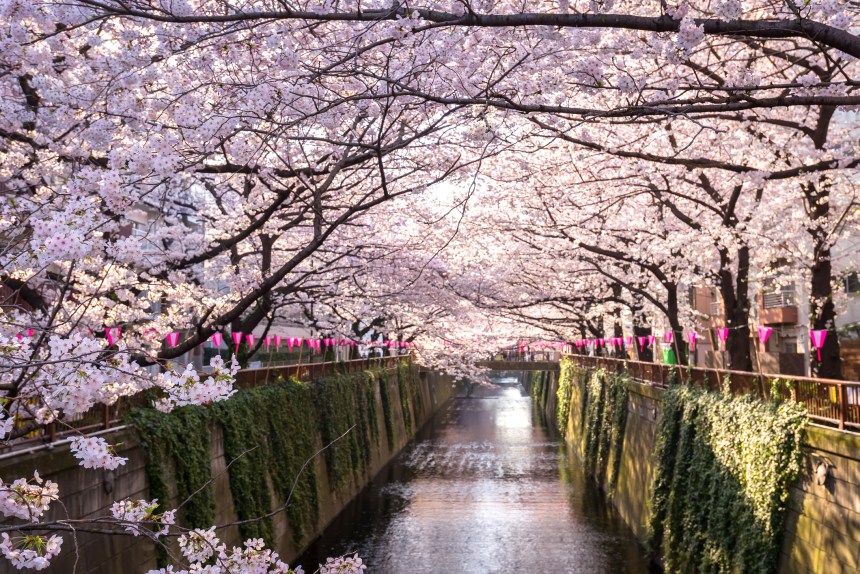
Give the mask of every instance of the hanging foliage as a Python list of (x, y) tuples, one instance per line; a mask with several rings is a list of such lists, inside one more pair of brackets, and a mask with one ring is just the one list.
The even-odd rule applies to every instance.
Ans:
[[(405, 361), (400, 361), (397, 366), (397, 374), (398, 390), (406, 433), (411, 433), (413, 429), (415, 416), (420, 416), (418, 412), (418, 405), (421, 404), (423, 410), (423, 405), (418, 384), (417, 367)], [(413, 405), (416, 413), (413, 417)]]
[[(174, 479), (178, 501), (187, 500), (181, 514), (184, 524), (193, 527), (207, 527), (215, 522), (215, 502), (213, 498), (210, 439), (213, 425), (219, 425), (223, 431), (225, 454), (229, 467), (227, 472), (235, 510), (241, 523), (239, 529), (243, 538), (261, 538), (272, 545), (274, 533), (272, 519), (265, 516), (273, 511), (272, 500), (289, 501), (287, 513), (296, 542), (304, 539), (313, 532), (319, 516), (318, 481), (313, 465), (302, 468), (321, 446), (315, 442), (317, 435), (327, 447), (325, 454), (330, 485), (341, 491), (366, 472), (380, 440), (376, 391), (380, 390), (389, 445), (394, 445), (394, 414), (388, 391), (389, 373), (382, 368), (358, 373), (329, 375), (310, 384), (281, 379), (270, 385), (239, 391), (229, 399), (206, 407), (183, 407), (166, 414), (150, 408), (134, 409), (125, 420), (137, 429), (146, 454), (146, 469), (152, 497), (163, 501), (172, 500), (169, 480)], [(410, 412), (420, 395), (416, 369), (405, 365), (398, 368), (398, 378), (404, 414)]]
[[(629, 375), (625, 374), (609, 373), (602, 368), (591, 373), (584, 384), (583, 412), (585, 447), (585, 471), (601, 483), (606, 483), (611, 493), (617, 481), (621, 451), (626, 423)], [(611, 460), (612, 467), (608, 468)]]
[(567, 423), (569, 419), (574, 388), (577, 386), (581, 387), (587, 375), (586, 371), (581, 369), (574, 364), (568, 357), (561, 359), (557, 393), (557, 410), (556, 415), (557, 425), (562, 437), (566, 438), (567, 430)]
[(650, 539), (654, 550), (662, 550), (666, 572), (722, 572), (766, 573), (775, 572), (790, 487), (800, 472), (802, 435), (807, 419), (801, 407), (793, 402), (766, 403), (751, 397), (714, 393), (687, 387), (673, 387), (664, 394), (662, 416), (659, 423), (656, 450), (656, 473), (651, 503)]

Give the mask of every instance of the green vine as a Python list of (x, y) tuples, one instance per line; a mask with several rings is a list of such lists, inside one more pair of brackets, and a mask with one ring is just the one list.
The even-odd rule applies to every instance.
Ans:
[(665, 392), (655, 449), (656, 473), (651, 502), (650, 539), (653, 548), (662, 550), (666, 572), (775, 572), (790, 486), (800, 471), (802, 434), (807, 420), (802, 408), (794, 403), (766, 403), (747, 396), (734, 396), (678, 386)]
[[(149, 497), (158, 500), (163, 509), (185, 502), (180, 511), (179, 518), (186, 525), (193, 528), (209, 527), (215, 520), (215, 503), (211, 486), (210, 448), (207, 409), (200, 407), (180, 407), (171, 416), (152, 409), (134, 409), (126, 417), (126, 423), (136, 427), (145, 455), (145, 470), (149, 487)], [(166, 566), (168, 558), (167, 550), (161, 545), (156, 545), (157, 561), (160, 566)], [(175, 488), (175, 504), (170, 487), (171, 478)]]
[(414, 418), (412, 410), (412, 404), (416, 404), (414, 397), (416, 394), (420, 396), (420, 392), (417, 392), (417, 382), (413, 381), (411, 369), (407, 362), (400, 362), (397, 366), (397, 373), (398, 391), (400, 400), (401, 410), (403, 416), (404, 424), (407, 433), (411, 433), (414, 425)]
[(396, 432), (394, 420), (394, 409), (389, 384), (389, 380), (387, 376), (380, 376), (374, 375), (377, 381), (380, 394), (380, 399), (383, 410), (384, 421), (386, 429), (386, 435), (389, 449), (394, 449), (396, 442)]
[[(380, 389), (390, 447), (394, 444), (394, 416), (388, 390), (389, 375), (383, 368), (361, 373), (332, 375), (308, 384), (282, 379), (270, 385), (240, 391), (228, 400), (206, 407), (184, 407), (167, 414), (148, 408), (134, 409), (127, 417), (126, 421), (137, 429), (146, 457), (146, 469), (151, 496), (166, 504), (186, 501), (180, 515), (182, 523), (191, 527), (207, 527), (215, 522), (215, 502), (213, 497), (210, 438), (214, 424), (222, 429), (231, 492), (242, 538), (262, 538), (269, 544), (273, 543), (274, 530), (271, 518), (262, 518), (271, 512), (274, 500), (283, 505), (290, 498), (287, 514), (296, 542), (305, 539), (314, 531), (319, 519), (318, 479), (312, 465), (300, 471), (318, 450), (317, 435), (327, 447), (325, 454), (330, 484), (341, 491), (369, 468), (374, 448), (380, 441), (376, 392)], [(404, 415), (420, 395), (416, 370), (408, 365), (398, 369), (406, 404)], [(170, 479), (176, 483), (175, 491), (170, 488)]]
[(563, 437), (566, 436), (571, 409), (571, 404), (575, 387), (580, 386), (586, 375), (585, 371), (579, 368), (571, 361), (566, 357), (561, 360), (557, 394), (557, 406), (556, 419), (558, 429)]
[(139, 432), (146, 454), (151, 496), (167, 501), (169, 493), (163, 478), (170, 467), (176, 468), (177, 495), (181, 501), (201, 487), (201, 492), (189, 499), (182, 517), (185, 524), (192, 527), (206, 527), (215, 522), (211, 485), (210, 438), (212, 424), (219, 424), (224, 434), (225, 457), (229, 465), (228, 476), (235, 510), (240, 521), (250, 521), (239, 525), (240, 534), (246, 538), (263, 538), (269, 544), (274, 540), (271, 519), (254, 520), (272, 511), (272, 491), (268, 478), (283, 502), (293, 493), (287, 515), (297, 540), (309, 534), (318, 517), (316, 477), (312, 471), (299, 474), (300, 467), (316, 452), (312, 441), (318, 427), (313, 398), (308, 386), (293, 380), (281, 380), (275, 384), (238, 392), (228, 400), (208, 407), (185, 407), (166, 414), (150, 409), (136, 409), (129, 414), (128, 420)]
[[(617, 480), (626, 423), (629, 375), (609, 373), (601, 369), (593, 372), (586, 382), (583, 405), (585, 446), (585, 459), (584, 464), (586, 472), (601, 482), (605, 480), (610, 491), (614, 490)], [(612, 468), (608, 467), (612, 460)]]
[(536, 371), (529, 374), (531, 381), (531, 394), (533, 401), (539, 412), (544, 412), (546, 405), (549, 391), (551, 384), (551, 373), (544, 371)]
[[(376, 401), (373, 393), (374, 377), (365, 372), (355, 375), (334, 375), (318, 380), (315, 384), (318, 404), (327, 406), (319, 412), (323, 444), (330, 445), (325, 452), (330, 481), (337, 490), (343, 490), (354, 478), (363, 474), (371, 461), (374, 433), (378, 434), (376, 427), (376, 411), (369, 406)], [(385, 379), (384, 373), (378, 378)]]
[(162, 505), (168, 505), (171, 498), (170, 480), (176, 485), (175, 494), (179, 503), (187, 500), (181, 511), (180, 518), (191, 527), (209, 527), (214, 521), (214, 501), (211, 485), (206, 484), (211, 479), (209, 431), (207, 408), (190, 406), (179, 408), (169, 416), (153, 409), (135, 409), (127, 415), (126, 422), (137, 429), (146, 457), (146, 471), (151, 498), (157, 498)]

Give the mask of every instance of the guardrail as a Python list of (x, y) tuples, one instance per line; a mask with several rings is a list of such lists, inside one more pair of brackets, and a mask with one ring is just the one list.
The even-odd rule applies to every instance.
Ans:
[[(30, 421), (19, 421), (17, 426), (32, 425), (32, 429), (24, 436), (9, 441), (0, 448), (0, 453), (34, 444), (49, 443), (76, 434), (106, 430), (118, 426), (128, 411), (134, 408), (150, 405), (150, 396), (147, 390), (134, 395), (123, 397), (111, 405), (102, 404), (97, 405), (73, 420), (53, 422), (45, 425), (35, 425)], [(401, 360), (411, 361), (410, 355), (395, 356), (334, 362), (324, 362), (239, 370), (236, 376), (236, 387), (243, 389), (252, 388), (276, 381), (280, 377), (287, 378), (292, 377), (305, 383), (331, 374), (358, 372), (372, 368), (394, 369)], [(201, 378), (205, 378), (206, 372), (201, 372)]]
[[(765, 399), (794, 400), (805, 407), (811, 420), (841, 429), (860, 432), (860, 382), (824, 379), (765, 373), (757, 373), (645, 362), (603, 357), (569, 354), (565, 356), (583, 368), (603, 368), (617, 372), (626, 371), (636, 380), (651, 386), (666, 387), (674, 382), (691, 381), (693, 386), (719, 391), (726, 381), (731, 392), (738, 394), (752, 394)], [(778, 379), (779, 385), (774, 384)]]

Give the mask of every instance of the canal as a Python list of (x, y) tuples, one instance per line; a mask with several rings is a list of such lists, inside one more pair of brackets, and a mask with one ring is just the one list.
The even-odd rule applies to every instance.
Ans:
[(650, 573), (646, 556), (633, 535), (607, 505), (594, 485), (585, 476), (576, 458), (567, 456), (562, 442), (546, 426), (532, 406), (532, 400), (515, 378), (499, 378), (495, 387), (475, 387), (470, 398), (454, 398), (360, 494), (299, 560), (306, 572), (314, 572), (325, 557), (357, 551), (373, 573), (445, 574), (464, 573)]

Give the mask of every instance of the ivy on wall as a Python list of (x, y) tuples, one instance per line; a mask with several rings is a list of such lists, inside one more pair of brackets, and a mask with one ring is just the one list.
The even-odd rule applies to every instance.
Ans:
[[(319, 411), (321, 433), (323, 444), (330, 445), (325, 452), (329, 479), (333, 487), (339, 491), (347, 487), (354, 478), (363, 474), (371, 461), (373, 441), (378, 445), (378, 434), (375, 404), (376, 379), (384, 381), (387, 377), (383, 370), (375, 376), (364, 373), (349, 375), (335, 375), (323, 378), (315, 383), (318, 404), (327, 406)], [(350, 428), (354, 429), (340, 439)]]
[[(607, 484), (610, 492), (614, 490), (617, 480), (627, 416), (629, 374), (610, 373), (603, 369), (599, 369), (588, 374), (584, 373), (583, 398), (584, 452), (584, 469), (599, 482)], [(612, 468), (608, 467), (611, 460)]]
[(581, 387), (587, 375), (586, 371), (579, 368), (571, 361), (566, 357), (560, 361), (560, 370), (558, 382), (557, 397), (557, 407), (556, 418), (558, 429), (563, 437), (566, 437), (571, 409), (571, 405), (574, 390), (577, 386)]
[(534, 405), (538, 408), (539, 412), (544, 412), (546, 407), (549, 392), (552, 382), (551, 373), (547, 371), (535, 371), (528, 374), (531, 378), (531, 394)]
[(397, 371), (398, 394), (400, 399), (401, 411), (403, 413), (404, 427), (407, 432), (411, 432), (414, 426), (413, 417), (411, 406), (414, 402), (411, 397), (412, 393), (411, 375), (404, 364), (398, 362)]
[(383, 414), (386, 431), (386, 436), (389, 449), (394, 449), (396, 442), (396, 432), (394, 420), (394, 407), (387, 377), (379, 376), (374, 378), (376, 378), (380, 394), (380, 400), (383, 410)]
[(151, 498), (156, 498), (164, 504), (170, 499), (169, 481), (175, 482), (178, 502), (186, 501), (180, 512), (180, 518), (190, 527), (209, 527), (214, 521), (214, 502), (211, 485), (206, 485), (211, 478), (208, 415), (206, 408), (195, 406), (177, 408), (171, 416), (152, 409), (134, 409), (127, 415), (126, 422), (137, 429), (146, 458), (146, 472)]
[[(319, 518), (318, 478), (313, 464), (300, 473), (302, 466), (318, 451), (317, 434), (328, 447), (325, 452), (330, 485), (339, 492), (367, 470), (380, 439), (376, 391), (380, 392), (390, 449), (395, 445), (394, 412), (388, 390), (389, 374), (383, 368), (347, 375), (335, 374), (308, 384), (282, 379), (270, 385), (240, 391), (228, 400), (205, 407), (184, 407), (165, 414), (150, 408), (134, 409), (125, 420), (136, 428), (146, 455), (146, 471), (150, 486), (150, 496), (165, 502), (172, 499), (168, 481), (175, 480), (178, 501), (187, 500), (179, 515), (183, 523), (191, 527), (207, 527), (215, 522), (215, 503), (212, 490), (210, 437), (213, 423), (223, 430), (225, 454), (229, 467), (227, 472), (235, 510), (240, 521), (239, 530), (243, 538), (263, 538), (269, 546), (275, 542), (271, 518), (258, 519), (272, 512), (274, 501), (284, 502), (290, 497), (287, 513), (296, 541), (302, 540), (313, 532)], [(410, 365), (400, 365), (397, 371), (404, 417), (414, 409), (418, 417), (423, 413), (417, 369)], [(352, 432), (332, 443), (353, 426)]]
[(423, 415), (424, 411), (423, 397), (421, 396), (417, 366), (406, 361), (400, 361), (397, 366), (397, 372), (398, 388), (404, 420), (407, 432), (412, 432), (414, 424), (414, 418), (419, 418)]
[(779, 549), (790, 486), (800, 472), (802, 435), (807, 419), (801, 407), (794, 403), (766, 403), (751, 397), (736, 396), (677, 386), (666, 391), (663, 398), (663, 413), (659, 423), (655, 453), (656, 467), (651, 503), (652, 511), (649, 527), (652, 547), (662, 551), (666, 572), (719, 572), (769, 573), (777, 570)]

